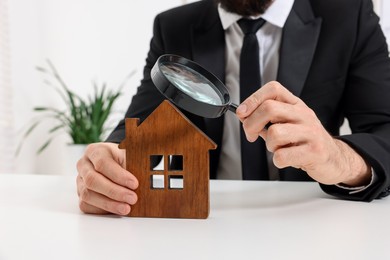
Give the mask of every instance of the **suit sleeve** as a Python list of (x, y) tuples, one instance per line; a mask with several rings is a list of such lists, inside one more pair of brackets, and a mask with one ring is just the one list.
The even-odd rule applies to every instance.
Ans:
[[(125, 118), (140, 118), (141, 122), (165, 99), (163, 97), (154, 85), (151, 79), (150, 72), (152, 68), (157, 60), (164, 52), (164, 47), (160, 27), (159, 16), (157, 16), (154, 21), (153, 32), (153, 36), (150, 45), (150, 49), (147, 56), (146, 60), (146, 64), (144, 68), (143, 74), (143, 78), (139, 87), (138, 87), (136, 95), (133, 96), (131, 103), (125, 115)], [(123, 118), (119, 123), (113, 131), (106, 140), (106, 142), (110, 142), (119, 143), (124, 139), (125, 135), (125, 122)]]
[(352, 131), (352, 135), (340, 136), (339, 138), (347, 143), (359, 153), (373, 169), (378, 178), (377, 181), (364, 191), (352, 194), (347, 190), (342, 189), (333, 185), (321, 185), (322, 189), (328, 193), (341, 198), (353, 200), (370, 201), (376, 198), (380, 198), (388, 195), (390, 188), (390, 63), (388, 50), (385, 38), (379, 24), (379, 20), (373, 10), (372, 2), (369, 0), (362, 0), (359, 17), (355, 47), (351, 59), (350, 69), (348, 75), (347, 85), (343, 100), (344, 110)]

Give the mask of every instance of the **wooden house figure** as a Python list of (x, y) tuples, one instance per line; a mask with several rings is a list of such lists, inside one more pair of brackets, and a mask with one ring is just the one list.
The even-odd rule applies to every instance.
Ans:
[[(138, 196), (138, 201), (132, 208), (129, 216), (142, 217), (187, 218), (207, 218), (209, 214), (209, 150), (217, 148), (216, 144), (200, 130), (173, 105), (165, 99), (140, 125), (138, 118), (127, 118), (125, 123), (126, 131), (126, 138), (119, 144), (119, 148), (126, 149), (126, 169), (136, 176), (139, 182), (139, 186), (136, 192)], [(154, 169), (154, 161), (162, 157), (161, 169)]]

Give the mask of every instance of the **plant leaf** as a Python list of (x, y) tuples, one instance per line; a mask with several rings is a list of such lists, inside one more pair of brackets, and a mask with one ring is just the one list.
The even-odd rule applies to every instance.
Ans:
[(52, 107), (40, 106), (34, 107), (34, 111), (43, 115), (38, 118), (36, 122), (32, 123), (25, 133), (16, 151), (18, 155), (25, 140), (36, 128), (44, 119), (54, 119), (56, 122), (55, 126), (48, 129), (49, 139), (39, 148), (38, 153), (40, 153), (49, 146), (56, 134), (61, 130), (67, 133), (75, 144), (86, 144), (101, 141), (103, 134), (108, 128), (105, 126), (111, 113), (113, 112), (113, 106), (116, 100), (122, 95), (121, 91), (128, 79), (134, 75), (135, 71), (131, 71), (125, 78), (116, 91), (109, 90), (105, 82), (100, 87), (96, 82), (92, 81), (93, 93), (87, 96), (87, 99), (83, 99), (68, 87), (58, 72), (56, 68), (50, 60), (46, 60), (48, 67), (41, 67), (37, 66), (36, 69), (48, 78), (44, 80), (44, 84), (53, 88), (60, 96), (66, 106), (66, 110), (60, 110)]
[(38, 154), (42, 153), (42, 151), (46, 149), (48, 145), (52, 142), (52, 138), (51, 138), (45, 142), (39, 149), (37, 152)]

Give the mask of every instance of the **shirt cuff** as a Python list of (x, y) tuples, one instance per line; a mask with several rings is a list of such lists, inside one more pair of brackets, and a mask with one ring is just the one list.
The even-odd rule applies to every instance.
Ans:
[(342, 183), (334, 185), (342, 189), (350, 191), (349, 192), (349, 194), (353, 194), (361, 192), (365, 190), (371, 186), (377, 179), (378, 178), (373, 168), (371, 168), (371, 174), (372, 172), (370, 183), (367, 185), (360, 186), (356, 187), (352, 187), (344, 185)]

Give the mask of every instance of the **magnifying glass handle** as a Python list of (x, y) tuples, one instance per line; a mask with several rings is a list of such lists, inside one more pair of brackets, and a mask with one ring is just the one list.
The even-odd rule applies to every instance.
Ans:
[(228, 108), (228, 110), (229, 110), (234, 113), (236, 113), (236, 111), (238, 107), (239, 106), (233, 103), (231, 103)]

